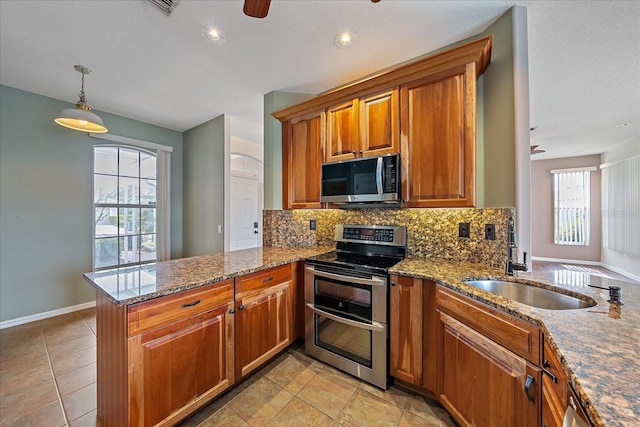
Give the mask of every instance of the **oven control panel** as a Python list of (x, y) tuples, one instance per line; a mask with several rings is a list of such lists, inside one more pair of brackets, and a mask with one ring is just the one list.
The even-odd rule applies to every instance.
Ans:
[(362, 241), (391, 244), (400, 245), (405, 245), (406, 241), (406, 231), (405, 227), (389, 226), (361, 226), (339, 225), (336, 228), (336, 240), (341, 241)]

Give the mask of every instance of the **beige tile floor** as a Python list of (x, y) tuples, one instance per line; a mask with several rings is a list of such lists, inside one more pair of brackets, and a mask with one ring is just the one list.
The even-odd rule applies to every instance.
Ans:
[(45, 426), (49, 427), (72, 426), (96, 426), (96, 338), (95, 309), (90, 309), (14, 327), (0, 330), (0, 426)]
[(397, 426), (401, 427), (422, 426), (446, 427), (455, 425), (445, 410), (419, 397), (393, 387), (386, 391), (381, 390), (310, 358), (300, 350), (289, 349), (253, 376), (182, 424), (182, 427), (211, 426), (363, 426)]
[[(300, 349), (289, 350), (231, 391), (183, 422), (183, 426), (315, 426), (453, 426), (449, 416), (443, 409), (430, 405), (423, 399), (393, 388), (384, 392), (308, 357)], [(95, 309), (89, 309), (49, 319), (0, 330), (0, 426), (61, 427), (97, 426), (96, 415), (96, 342)]]

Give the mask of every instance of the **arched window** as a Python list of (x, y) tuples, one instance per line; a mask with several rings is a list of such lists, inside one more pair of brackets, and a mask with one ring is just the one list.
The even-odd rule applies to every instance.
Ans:
[(98, 145), (94, 147), (94, 230), (93, 263), (94, 270), (146, 263), (156, 261), (156, 215), (157, 193), (156, 154), (146, 150), (127, 146)]

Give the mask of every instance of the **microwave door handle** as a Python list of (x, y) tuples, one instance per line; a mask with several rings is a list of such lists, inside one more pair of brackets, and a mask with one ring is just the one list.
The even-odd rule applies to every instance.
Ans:
[(369, 279), (331, 273), (317, 270), (312, 267), (306, 266), (305, 270), (316, 276), (322, 277), (335, 280), (346, 281), (351, 283), (355, 283), (364, 285), (381, 286), (385, 286), (386, 280), (377, 278), (373, 278)]
[(377, 159), (376, 172), (376, 183), (378, 195), (383, 193), (382, 176), (383, 165), (383, 161), (382, 157), (378, 157)]
[(362, 329), (367, 329), (375, 332), (379, 332), (384, 331), (385, 327), (381, 324), (377, 322), (373, 321), (371, 324), (359, 322), (336, 315), (327, 312), (323, 310), (317, 308), (311, 303), (306, 303), (306, 307), (315, 313), (321, 315), (337, 322), (341, 323)]

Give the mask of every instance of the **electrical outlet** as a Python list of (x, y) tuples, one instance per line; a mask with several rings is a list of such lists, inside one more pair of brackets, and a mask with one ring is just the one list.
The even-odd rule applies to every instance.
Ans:
[(495, 224), (485, 224), (485, 239), (488, 240), (495, 240)]
[(316, 230), (317, 228), (317, 223), (315, 219), (311, 220), (310, 219), (309, 224), (310, 230)]
[(459, 237), (464, 237), (469, 238), (470, 236), (470, 223), (459, 223)]

